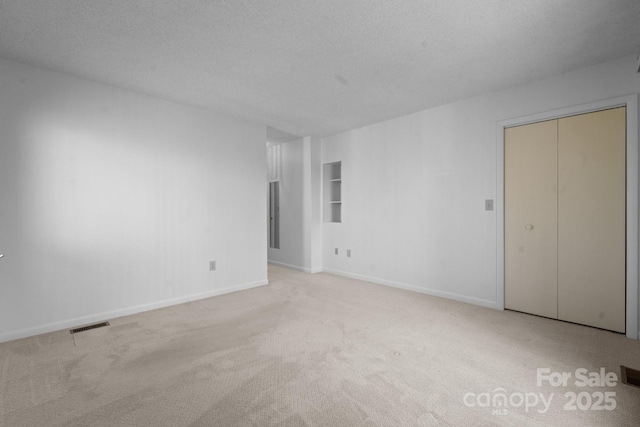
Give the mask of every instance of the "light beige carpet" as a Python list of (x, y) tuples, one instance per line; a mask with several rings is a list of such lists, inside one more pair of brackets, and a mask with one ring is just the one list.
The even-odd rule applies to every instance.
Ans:
[[(271, 266), (269, 286), (112, 320), (109, 327), (71, 335), (67, 330), (0, 344), (0, 425), (7, 426), (376, 426), (485, 425), (640, 426), (640, 388), (621, 384), (578, 387), (574, 372), (581, 367), (588, 372), (613, 372), (619, 377), (619, 364), (640, 368), (640, 343), (613, 333), (508, 311), (503, 312), (324, 274), (310, 275)], [(537, 367), (572, 374), (566, 386), (537, 385)], [(571, 401), (571, 392), (576, 394), (575, 410), (564, 410)], [(549, 400), (548, 409), (544, 412), (543, 399)], [(506, 396), (506, 403), (497, 397)]]

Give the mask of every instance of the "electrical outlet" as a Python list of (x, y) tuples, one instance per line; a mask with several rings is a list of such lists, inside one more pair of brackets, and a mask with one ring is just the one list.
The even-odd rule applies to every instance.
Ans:
[(209, 270), (212, 271), (216, 270), (216, 261), (214, 260), (215, 261), (210, 261), (209, 264)]
[(339, 253), (339, 252), (338, 248), (335, 248), (334, 253), (336, 255), (340, 254)]
[(493, 211), (494, 209), (494, 200), (492, 199), (489, 199), (485, 200), (485, 210), (488, 211)]
[(347, 249), (347, 257), (351, 257), (351, 250), (349, 249)]

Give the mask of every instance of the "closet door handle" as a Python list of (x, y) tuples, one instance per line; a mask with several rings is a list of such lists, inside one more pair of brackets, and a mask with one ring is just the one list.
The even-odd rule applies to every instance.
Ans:
[(531, 230), (533, 230), (534, 226), (531, 224), (527, 224), (525, 227), (526, 229), (530, 231)]

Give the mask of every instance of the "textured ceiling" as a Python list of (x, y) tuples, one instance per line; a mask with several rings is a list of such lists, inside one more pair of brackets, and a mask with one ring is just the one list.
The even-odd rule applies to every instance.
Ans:
[(544, 0), (530, 1), (496, 0), (57, 0), (0, 0), (0, 56), (253, 120), (293, 135), (328, 135), (458, 100), (638, 52), (640, 48), (640, 0)]

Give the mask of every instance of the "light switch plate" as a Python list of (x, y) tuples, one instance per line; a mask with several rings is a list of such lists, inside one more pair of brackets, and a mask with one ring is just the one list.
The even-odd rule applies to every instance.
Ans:
[(494, 200), (492, 199), (489, 199), (485, 200), (485, 210), (488, 211), (493, 211), (494, 209)]

